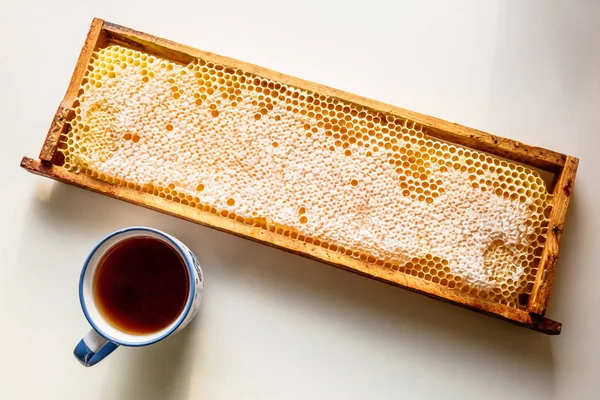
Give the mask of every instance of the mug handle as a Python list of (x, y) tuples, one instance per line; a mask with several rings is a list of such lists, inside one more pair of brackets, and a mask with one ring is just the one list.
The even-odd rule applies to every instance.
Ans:
[(74, 355), (83, 366), (90, 367), (96, 364), (112, 353), (119, 345), (106, 339), (100, 335), (95, 330), (91, 329), (79, 342), (74, 349)]

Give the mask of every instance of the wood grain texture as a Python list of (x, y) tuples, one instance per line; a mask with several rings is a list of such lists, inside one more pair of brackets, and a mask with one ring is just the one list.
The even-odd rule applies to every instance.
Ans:
[(90, 58), (92, 54), (102, 39), (101, 34), (104, 21), (100, 19), (95, 18), (92, 23), (88, 34), (81, 51), (75, 68), (63, 100), (59, 106), (48, 132), (46, 139), (39, 155), (40, 159), (46, 161), (51, 162), (57, 147), (60, 135), (65, 132), (68, 127), (67, 123), (73, 115), (71, 109), (75, 100)]
[(560, 240), (563, 232), (568, 206), (572, 193), (579, 161), (576, 157), (567, 157), (565, 166), (561, 173), (557, 176), (553, 192), (553, 204), (549, 219), (549, 226), (546, 238), (546, 244), (542, 253), (533, 289), (529, 300), (527, 309), (530, 313), (544, 316), (549, 301), (550, 291), (554, 278), (558, 257)]
[[(247, 63), (200, 50), (94, 18), (65, 96), (58, 109), (47, 136), (38, 160), (23, 158), (21, 166), (30, 172), (149, 208), (326, 263), (330, 265), (487, 314), (548, 334), (560, 334), (561, 324), (543, 317), (553, 279), (560, 236), (577, 167), (577, 159), (549, 150), (521, 143), (517, 141), (492, 135), (481, 131), (300, 79)], [(378, 265), (352, 258), (319, 246), (299, 241), (217, 215), (125, 187), (112, 185), (81, 174), (75, 174), (57, 166), (61, 153), (56, 150), (60, 135), (67, 129), (74, 102), (93, 51), (110, 43), (119, 44), (180, 63), (187, 64), (199, 58), (246, 71), (262, 77), (357, 104), (373, 110), (413, 121), (424, 126), (426, 135), (491, 154), (556, 174), (557, 179), (554, 191), (554, 204), (550, 218), (552, 227), (543, 252), (534, 289), (529, 299), (527, 312), (471, 295), (403, 273), (383, 268)]]
[(177, 203), (123, 186), (117, 186), (94, 179), (84, 174), (72, 173), (62, 168), (24, 157), (21, 162), (21, 167), (32, 173), (53, 179), (125, 201), (235, 235), (325, 263), (355, 273), (393, 285), (401, 287), (441, 300), (455, 304), (509, 321), (546, 334), (560, 334), (561, 324), (546, 318), (532, 315), (527, 312), (483, 299), (405, 274), (390, 270), (337, 253), (325, 248), (302, 242), (208, 212)]

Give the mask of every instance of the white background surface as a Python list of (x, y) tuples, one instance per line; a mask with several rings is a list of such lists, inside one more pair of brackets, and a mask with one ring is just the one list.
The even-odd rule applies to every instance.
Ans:
[[(394, 399), (398, 398), (473, 399), (597, 399), (600, 393), (600, 270), (597, 259), (600, 240), (600, 1), (306, 1), (192, 1), (24, 1), (0, 0), (0, 114), (2, 123), (0, 221), (0, 395), (1, 399)], [(18, 167), (21, 155), (36, 156), (65, 89), (93, 16), (173, 40), (498, 134), (582, 158), (561, 249), (559, 268), (547, 316), (564, 322), (563, 334), (550, 337), (314, 262), (95, 194), (30, 175)], [(81, 264), (91, 247), (107, 233), (128, 225), (147, 225), (171, 232), (197, 253), (206, 273), (206, 301), (197, 319), (181, 334), (152, 347), (139, 349), (122, 348), (92, 370), (81, 367), (72, 356), (73, 347), (88, 328), (78, 303), (77, 286)]]

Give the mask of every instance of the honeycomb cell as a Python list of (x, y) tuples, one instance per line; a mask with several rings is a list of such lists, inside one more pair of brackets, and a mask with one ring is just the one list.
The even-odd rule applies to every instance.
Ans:
[(75, 114), (67, 133), (60, 136), (59, 150), (64, 157), (63, 168), (146, 193), (166, 201), (172, 201), (315, 246), (386, 269), (395, 274), (405, 274), (523, 310), (530, 293), (546, 239), (552, 199), (537, 171), (480, 152), (429, 138), (423, 125), (319, 93), (300, 89), (234, 68), (200, 59), (184, 65), (120, 46), (111, 45), (95, 50), (72, 108)]

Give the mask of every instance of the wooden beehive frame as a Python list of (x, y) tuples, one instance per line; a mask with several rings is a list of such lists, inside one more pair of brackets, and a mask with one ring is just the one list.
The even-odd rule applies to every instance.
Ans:
[[(560, 239), (578, 165), (578, 159), (538, 147), (528, 145), (449, 122), (382, 103), (289, 76), (233, 59), (220, 56), (129, 29), (98, 19), (94, 19), (79, 58), (67, 91), (56, 113), (39, 156), (39, 160), (24, 157), (20, 165), (30, 172), (120, 199), (301, 255), (356, 273), (513, 322), (547, 334), (559, 334), (561, 329), (561, 324), (544, 317), (555, 272)], [(542, 255), (533, 289), (528, 301), (527, 310), (521, 310), (484, 299), (401, 273), (387, 270), (375, 265), (317, 246), (298, 241), (255, 227), (146, 193), (125, 187), (112, 185), (83, 174), (73, 173), (57, 165), (58, 143), (60, 136), (69, 129), (68, 121), (73, 115), (72, 107), (92, 53), (109, 43), (116, 43), (154, 55), (183, 63), (188, 63), (198, 58), (226, 65), (293, 86), (331, 96), (382, 112), (412, 120), (426, 127), (429, 136), (492, 154), (555, 174), (553, 189), (553, 203), (546, 242)]]

